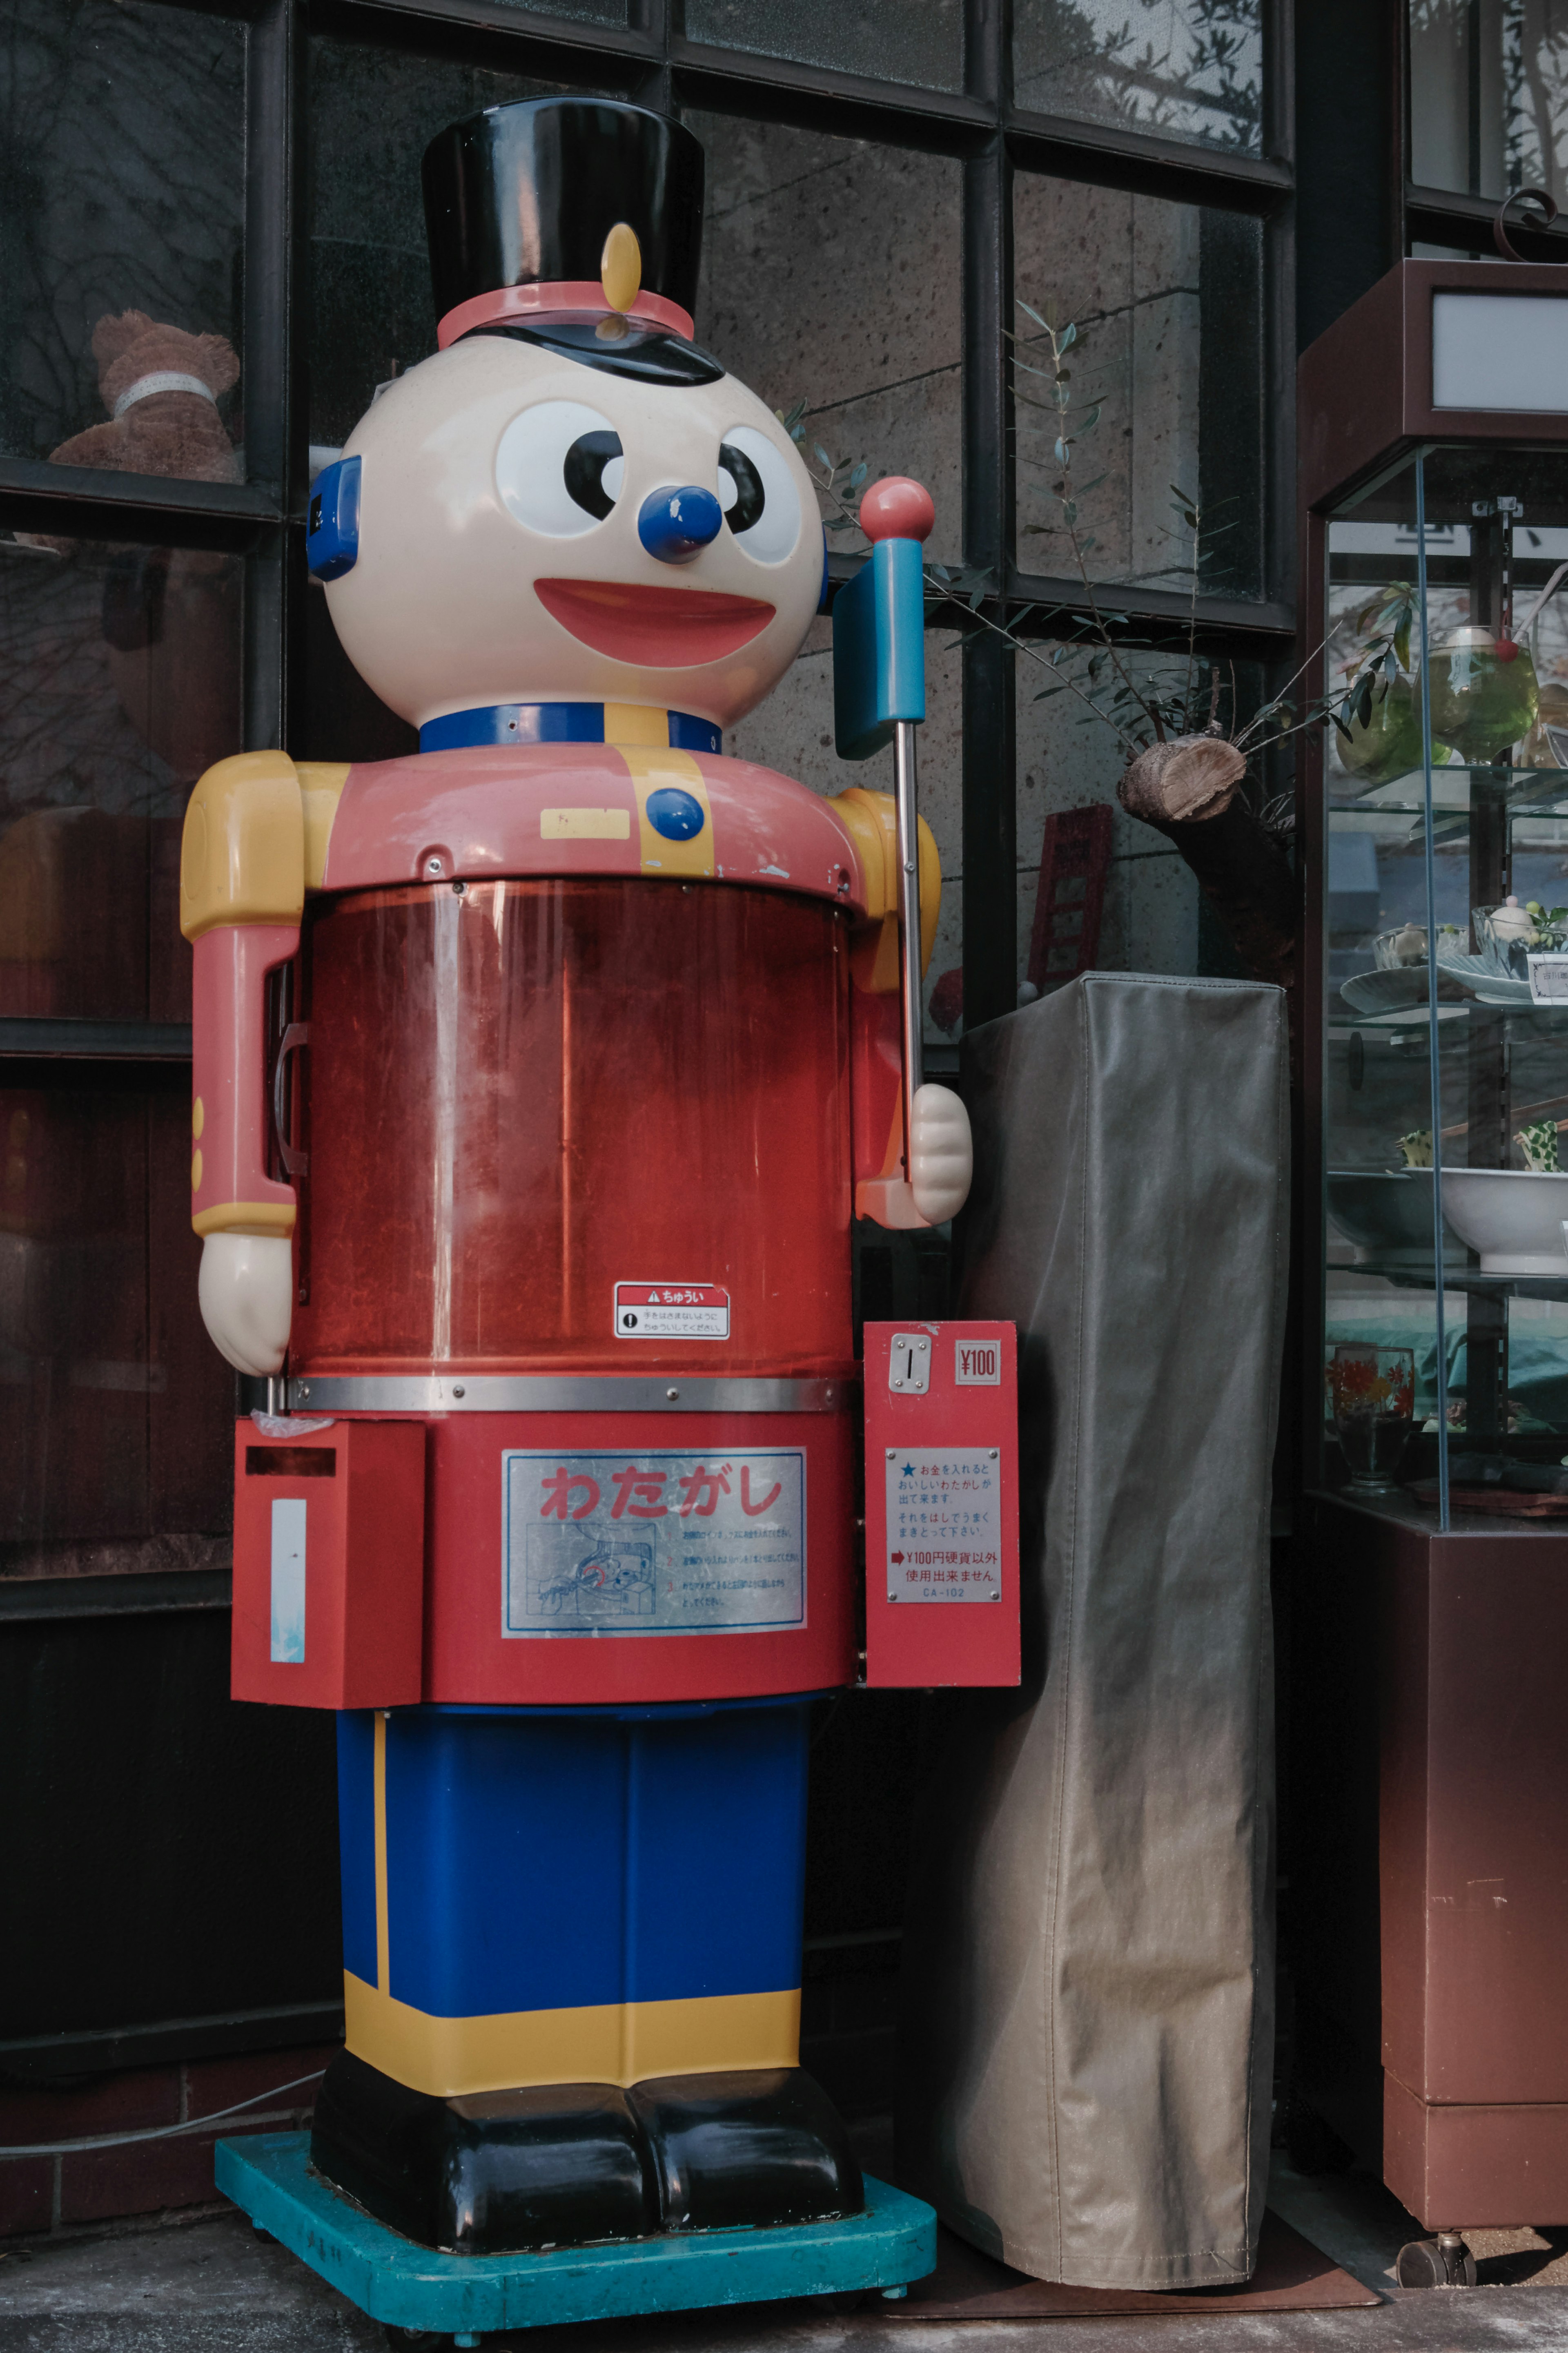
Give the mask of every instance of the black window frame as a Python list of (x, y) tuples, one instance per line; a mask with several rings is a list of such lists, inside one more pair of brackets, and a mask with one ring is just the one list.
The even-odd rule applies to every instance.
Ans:
[[(490, 0), (162, 0), (247, 26), (243, 340), (247, 482), (187, 482), (0, 457), (0, 529), (230, 552), (245, 559), (243, 748), (286, 746), (304, 698), (308, 415), (310, 43), (320, 35), (621, 94), (660, 110), (700, 109), (919, 150), (962, 163), (963, 557), (996, 576), (984, 617), (1031, 604), (1086, 613), (1080, 583), (1030, 575), (1016, 560), (1009, 331), (1014, 323), (1012, 193), (1017, 174), (1044, 174), (1256, 217), (1263, 240), (1264, 572), (1261, 598), (1197, 597), (1198, 645), (1206, 655), (1261, 662), (1279, 685), (1293, 663), (1295, 287), (1292, 0), (1264, 0), (1263, 157), (1019, 109), (1012, 96), (1013, 0), (964, 0), (964, 87), (949, 94), (715, 47), (685, 37), (680, 0), (631, 0), (627, 28), (615, 31)], [(280, 1944), (259, 1934), (266, 1978), (289, 1984), (301, 1947), (333, 1964), (331, 1863), (315, 1799), (325, 1764), (315, 1722), (251, 1727), (237, 1749), (219, 1631), (201, 1614), (227, 1609), (226, 1569), (166, 1567), (163, 1539), (116, 1542), (111, 1574), (0, 1579), (0, 1620), (55, 1665), (46, 1708), (71, 1725), (94, 1724), (123, 1677), (122, 1640), (81, 1620), (164, 1616), (134, 1655), (174, 1661), (159, 1686), (174, 1696), (159, 1740), (172, 1768), (135, 1852), (138, 1884), (179, 1890), (180, 1903), (148, 1937), (147, 1982), (185, 1982), (171, 1956), (189, 1936), (190, 1903), (228, 1952), (240, 1911), (189, 1859), (212, 1852), (219, 1815), (233, 1852), (270, 1834), (278, 1787), (295, 1792), (315, 1859), (304, 1880), (291, 1846)], [(971, 1025), (1013, 1008), (1018, 965), (1015, 655), (979, 623), (967, 629), (963, 666), (963, 837), (965, 1014)], [(7, 2044), (7, 2063), (24, 2076), (316, 2042), (338, 2031), (337, 1995), (260, 2010), (106, 2029), (122, 1997), (108, 1981), (87, 2028)], [(174, 1024), (0, 1018), (0, 1055), (9, 1085), (173, 1092), (187, 1088), (191, 1035)], [(84, 1835), (71, 1790), (40, 1815), (39, 1852), (65, 1855), (69, 1885), (42, 1869), (39, 1920), (70, 1919)], [(1172, 592), (1116, 585), (1115, 601), (1139, 642), (1183, 638), (1188, 609)], [(860, 1738), (895, 1743), (898, 1723), (879, 1707)], [(276, 1884), (273, 1847), (264, 1845), (261, 1884)], [(831, 581), (849, 577), (855, 559), (833, 556)], [(897, 1949), (882, 1934), (836, 1940)], [(920, 1314), (940, 1313), (940, 1293), (921, 1293)], [(856, 1751), (844, 1747), (837, 1770), (856, 1775)]]
[[(1293, 640), (1294, 244), (1291, 0), (1263, 0), (1263, 156), (1017, 108), (1012, 100), (1012, 0), (965, 0), (963, 90), (946, 93), (710, 46), (686, 37), (681, 0), (632, 0), (624, 31), (486, 0), (174, 0), (171, 3), (247, 24), (245, 325), (247, 483), (185, 483), (0, 458), (0, 526), (228, 549), (246, 557), (244, 747), (286, 745), (302, 658), (303, 537), (309, 472), (304, 374), (310, 40), (317, 34), (616, 92), (665, 111), (698, 108), (932, 153), (962, 163), (963, 560), (991, 569), (999, 593), (984, 612), (1031, 604), (1070, 616), (1086, 608), (1080, 583), (1031, 573), (1016, 560), (1009, 332), (1014, 319), (1012, 198), (1015, 175), (1032, 172), (1250, 215), (1261, 223), (1264, 251), (1264, 577), (1259, 599), (1200, 596), (1195, 610), (1203, 651), (1277, 666)], [(963, 997), (970, 1024), (1012, 1008), (1017, 980), (1014, 653), (994, 633), (972, 626), (964, 646), (963, 832), (966, 910)], [(166, 1060), (189, 1043), (139, 1024), (16, 1021), (0, 1021), (0, 1054)], [(1175, 591), (1117, 586), (1115, 601), (1135, 634), (1156, 641), (1185, 628), (1187, 600)], [(833, 557), (834, 585), (852, 574), (855, 559)]]
[[(1394, 81), (1391, 96), (1392, 119), (1397, 132), (1393, 161), (1394, 211), (1401, 229), (1397, 251), (1408, 258), (1417, 245), (1447, 248), (1459, 257), (1499, 259), (1493, 234), (1501, 199), (1436, 187), (1417, 181), (1414, 174), (1409, 0), (1392, 0), (1398, 12), (1397, 36), (1393, 45)], [(1529, 262), (1568, 263), (1568, 210), (1547, 229), (1536, 229), (1510, 216), (1507, 233), (1520, 259)]]

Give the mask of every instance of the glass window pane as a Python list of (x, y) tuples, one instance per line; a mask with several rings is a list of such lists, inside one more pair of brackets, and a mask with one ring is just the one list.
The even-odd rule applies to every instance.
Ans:
[(370, 404), (377, 386), (436, 351), (437, 332), (419, 173), (425, 146), (444, 127), (482, 109), (548, 94), (560, 85), (379, 47), (318, 39), (311, 45), (310, 338), (310, 438), (317, 464), (334, 454)]
[[(1413, 625), (1398, 671), (1368, 726), (1355, 723), (1347, 740), (1332, 726), (1324, 732), (1325, 843), (1323, 1112), (1325, 1208), (1323, 1482), (1342, 1486), (1349, 1470), (1335, 1422), (1332, 1352), (1341, 1347), (1410, 1350), (1415, 1432), (1403, 1452), (1403, 1475), (1431, 1476), (1436, 1469), (1437, 1262), (1433, 1239), (1432, 1128), (1425, 803), (1420, 746), (1418, 625)], [(1399, 587), (1414, 597), (1416, 571), (1415, 476), (1406, 467), (1327, 532), (1326, 685), (1346, 688), (1368, 650), (1375, 617)], [(1462, 827), (1448, 819), (1436, 849), (1435, 892), (1439, 926), (1467, 919)], [(1463, 1086), (1454, 1032), (1469, 1033), (1460, 990), (1438, 1007), (1445, 1126), (1464, 1122), (1450, 1100)], [(1443, 1250), (1444, 1317), (1449, 1338), (1465, 1329), (1464, 1249)], [(1398, 935), (1408, 966), (1382, 967)], [(1440, 628), (1452, 626), (1451, 591), (1445, 586)], [(1435, 800), (1453, 806), (1453, 795), (1434, 776)], [(1446, 574), (1453, 562), (1447, 550), (1428, 556)]]
[(870, 78), (884, 79), (942, 90), (961, 90), (963, 77), (962, 0), (687, 0), (686, 30), (691, 39)]
[(1547, 186), (1561, 204), (1568, 195), (1568, 6), (1563, 0), (1409, 0), (1412, 175), (1418, 184), (1499, 199), (1522, 185)]
[(1195, 536), (1183, 520), (1176, 496), (1194, 503), (1199, 586), (1209, 594), (1256, 596), (1263, 590), (1262, 472), (1261, 229), (1246, 216), (1036, 175), (1020, 175), (1014, 189), (1016, 295), (1063, 332), (1076, 326), (1075, 345), (1064, 354), (1071, 459), (1066, 474), (1057, 458), (1056, 370), (1049, 340), (1022, 311), (1018, 315), (1017, 494), (1019, 565), (1031, 573), (1103, 580), (1184, 591), (1191, 586)]
[(0, 1015), (189, 1021), (191, 955), (178, 931), (178, 849), (185, 799), (203, 769), (240, 748), (242, 559), (219, 553), (57, 540), (0, 543)]
[(313, 588), (305, 599), (301, 650), (300, 693), (291, 705), (290, 737), (295, 757), (321, 761), (365, 762), (405, 756), (418, 751), (418, 732), (384, 705), (352, 666), (334, 628), (324, 595)]
[[(1111, 820), (1097, 938), (1091, 955), (1082, 940), (1075, 902), (1089, 894), (1072, 882), (1061, 887), (1042, 917), (1040, 988), (1048, 994), (1080, 968), (1119, 972), (1184, 975), (1215, 970), (1215, 952), (1231, 969), (1226, 948), (1208, 937), (1197, 881), (1169, 840), (1120, 807), (1115, 792), (1129, 754), (1107, 717), (1118, 681), (1103, 661), (1095, 679), (1088, 671), (1092, 648), (1076, 649), (1032, 639), (1017, 659), (1016, 677), (1017, 911), (1017, 974), (1020, 987), (1029, 978), (1047, 819), (1089, 807), (1109, 807)], [(1186, 657), (1126, 650), (1121, 661), (1135, 689), (1168, 700), (1186, 689)], [(1235, 664), (1223, 664), (1217, 716), (1229, 733), (1237, 711), (1244, 725), (1265, 696), (1262, 670), (1253, 663)], [(1200, 652), (1194, 699), (1206, 719), (1211, 675)], [(1120, 709), (1116, 713), (1140, 747), (1153, 738), (1148, 723)], [(1256, 807), (1265, 787), (1252, 778), (1244, 788)], [(1059, 687), (1065, 674), (1082, 688), (1088, 700)]]
[(1262, 0), (1201, 0), (1198, 6), (1181, 5), (1181, 0), (1017, 0), (1015, 36), (1016, 102), (1032, 111), (1115, 125), (1257, 155), (1262, 153)]
[[(807, 463), (820, 474), (815, 445), (845, 467), (864, 459), (870, 474), (910, 473), (931, 490), (938, 515), (929, 552), (956, 559), (962, 537), (960, 214), (962, 167), (956, 161), (725, 116), (692, 113), (686, 118), (708, 153), (703, 264), (698, 301), (697, 339), (773, 408), (784, 412), (805, 401)], [(841, 549), (859, 544), (850, 533), (835, 533)]]
[[(0, 48), (0, 106), (5, 111), (6, 257), (0, 280), (0, 448), (12, 456), (207, 480), (241, 480), (243, 242), (246, 30), (240, 22), (132, 0), (11, 0)], [(162, 375), (189, 378), (182, 386), (148, 390), (148, 379)]]
[[(120, 1566), (225, 1566), (191, 1531), (221, 1532), (229, 1526), (233, 1377), (205, 1335), (196, 1301), (200, 1243), (190, 1229), (188, 1082), (181, 1068), (150, 1089), (129, 1072), (124, 1087), (0, 1086), (0, 1575), (43, 1576), (110, 1571)], [(184, 1538), (164, 1561), (121, 1561), (100, 1548), (165, 1534)]]

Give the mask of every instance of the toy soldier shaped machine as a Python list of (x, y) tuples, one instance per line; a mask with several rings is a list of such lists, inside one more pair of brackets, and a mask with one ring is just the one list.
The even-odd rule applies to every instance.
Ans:
[[(721, 752), (721, 734), (786, 671), (825, 592), (825, 552), (809, 478), (775, 417), (691, 342), (704, 159), (680, 125), (622, 104), (556, 98), (489, 111), (442, 133), (424, 160), (440, 350), (382, 393), (311, 492), (307, 554), (353, 665), (420, 733), (416, 756), (344, 768), (252, 753), (207, 772), (186, 818), (182, 917), (197, 958), (193, 1187), (206, 1328), (233, 1365), (272, 1380), (271, 1413), (240, 1422), (236, 1458), (235, 1695), (338, 1710), (347, 2049), (326, 2073), (310, 2141), (226, 2144), (219, 2179), (247, 2211), (384, 2321), (453, 2332), (857, 2285), (899, 2292), (933, 2261), (930, 2209), (862, 2176), (832, 2105), (797, 2063), (806, 1731), (812, 1696), (855, 1680), (858, 1393), (851, 1326), (851, 1215), (907, 1226), (951, 1217), (969, 1188), (969, 1124), (956, 1095), (921, 1082), (919, 979), (941, 889), (933, 843), (914, 827), (913, 723), (923, 716), (919, 546), (932, 511), (918, 484), (880, 484), (863, 512), (877, 550), (842, 610), (841, 748), (857, 757), (896, 736), (899, 800), (853, 788), (834, 800)], [(989, 1390), (930, 1380), (895, 1430), (938, 1524), (979, 1531), (909, 1593), (883, 1681), (1016, 1680), (1011, 1331), (973, 1326), (1002, 1367)], [(947, 1357), (952, 1325), (904, 1336)]]
[(1431, 2233), (1400, 2256), (1405, 2284), (1473, 2280), (1466, 2226), (1568, 2222), (1568, 2026), (1560, 1959), (1568, 1933), (1568, 1727), (1560, 1672), (1568, 1630), (1568, 283), (1559, 269), (1411, 259), (1380, 282), (1302, 357), (1303, 621), (1338, 716), (1309, 754), (1309, 1102), (1321, 1183), (1308, 1189), (1322, 1278), (1303, 1377), (1310, 1507), (1296, 1611), (1299, 1855), (1293, 1865), (1300, 2090), (1365, 2155)]

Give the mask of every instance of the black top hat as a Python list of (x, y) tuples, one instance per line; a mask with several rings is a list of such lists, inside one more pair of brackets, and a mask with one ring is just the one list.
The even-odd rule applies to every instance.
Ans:
[[(628, 227), (635, 237), (638, 289), (683, 314), (688, 334), (698, 285), (704, 179), (704, 150), (687, 128), (657, 113), (613, 100), (552, 96), (487, 110), (442, 131), (424, 153), (423, 185), (437, 319), (502, 289), (601, 281), (610, 233)], [(661, 322), (678, 329), (682, 322), (668, 315)]]

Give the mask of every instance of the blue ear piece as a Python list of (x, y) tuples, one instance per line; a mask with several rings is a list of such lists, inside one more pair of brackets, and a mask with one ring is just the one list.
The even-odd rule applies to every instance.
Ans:
[(306, 547), (308, 567), (312, 577), (323, 581), (336, 580), (353, 567), (359, 553), (359, 510), (362, 459), (357, 455), (333, 462), (317, 476), (310, 495)]

